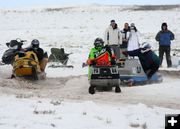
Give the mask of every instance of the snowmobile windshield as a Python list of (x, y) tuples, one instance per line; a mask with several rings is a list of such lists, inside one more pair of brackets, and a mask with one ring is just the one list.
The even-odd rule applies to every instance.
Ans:
[(9, 49), (18, 49), (18, 45), (14, 45), (16, 46), (9, 46)]

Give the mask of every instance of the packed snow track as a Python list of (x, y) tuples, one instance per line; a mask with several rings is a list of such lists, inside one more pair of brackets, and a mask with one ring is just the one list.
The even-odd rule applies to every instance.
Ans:
[[(163, 82), (158, 84), (150, 84), (142, 86), (126, 87), (121, 86), (122, 93), (115, 93), (114, 90), (109, 92), (96, 92), (96, 94), (92, 95), (88, 93), (88, 89), (89, 85), (88, 80), (86, 75), (80, 76), (59, 77), (57, 78), (48, 78), (45, 80), (34, 81), (36, 82), (31, 81), (15, 79), (8, 79), (8, 75), (4, 74), (4, 76), (0, 77), (0, 90), (1, 94), (14, 95), (18, 98), (31, 98), (35, 97), (44, 98), (49, 98), (61, 100), (86, 101), (94, 101), (99, 103), (103, 103), (117, 105), (135, 104), (139, 103), (143, 103), (150, 106), (154, 105), (163, 107), (180, 109), (180, 97), (178, 93), (180, 90), (178, 83), (180, 80), (177, 76), (165, 76), (168, 74), (163, 74)], [(3, 71), (0, 72), (3, 73)]]

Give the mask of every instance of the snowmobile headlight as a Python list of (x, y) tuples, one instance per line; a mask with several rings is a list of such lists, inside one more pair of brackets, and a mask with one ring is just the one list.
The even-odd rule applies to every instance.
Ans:
[(114, 74), (118, 74), (118, 71), (116, 67), (112, 67), (114, 68), (111, 68), (111, 73)]
[(99, 68), (94, 68), (93, 70), (93, 74), (100, 74), (100, 72)]

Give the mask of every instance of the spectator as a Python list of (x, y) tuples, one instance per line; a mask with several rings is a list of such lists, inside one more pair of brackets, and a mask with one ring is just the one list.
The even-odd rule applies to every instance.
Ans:
[(111, 47), (114, 51), (117, 59), (118, 58), (120, 57), (120, 46), (122, 43), (122, 36), (120, 30), (117, 25), (115, 21), (116, 20), (111, 20), (110, 26), (106, 29), (105, 34), (105, 43)]
[(130, 33), (129, 37), (127, 50), (130, 51), (134, 50), (139, 48), (139, 33), (137, 29), (138, 28), (136, 28), (134, 23), (131, 23), (130, 29)]
[(171, 57), (170, 53), (171, 49), (171, 40), (174, 40), (174, 34), (169, 30), (168, 29), (167, 23), (162, 23), (161, 27), (161, 31), (158, 32), (155, 38), (157, 42), (158, 40), (159, 44), (159, 52), (160, 64), (162, 67), (163, 56), (165, 52), (166, 55), (167, 67), (172, 67)]
[(127, 49), (128, 42), (129, 38), (130, 31), (130, 27), (128, 23), (125, 23), (124, 25), (124, 29), (121, 31), (122, 35), (122, 45), (119, 47)]

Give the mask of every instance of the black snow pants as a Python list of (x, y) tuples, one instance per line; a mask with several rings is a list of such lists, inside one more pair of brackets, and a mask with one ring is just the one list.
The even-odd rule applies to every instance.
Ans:
[(159, 46), (159, 53), (160, 65), (162, 65), (162, 64), (164, 53), (166, 54), (167, 67), (171, 67), (172, 65), (170, 52), (171, 50), (170, 46)]

